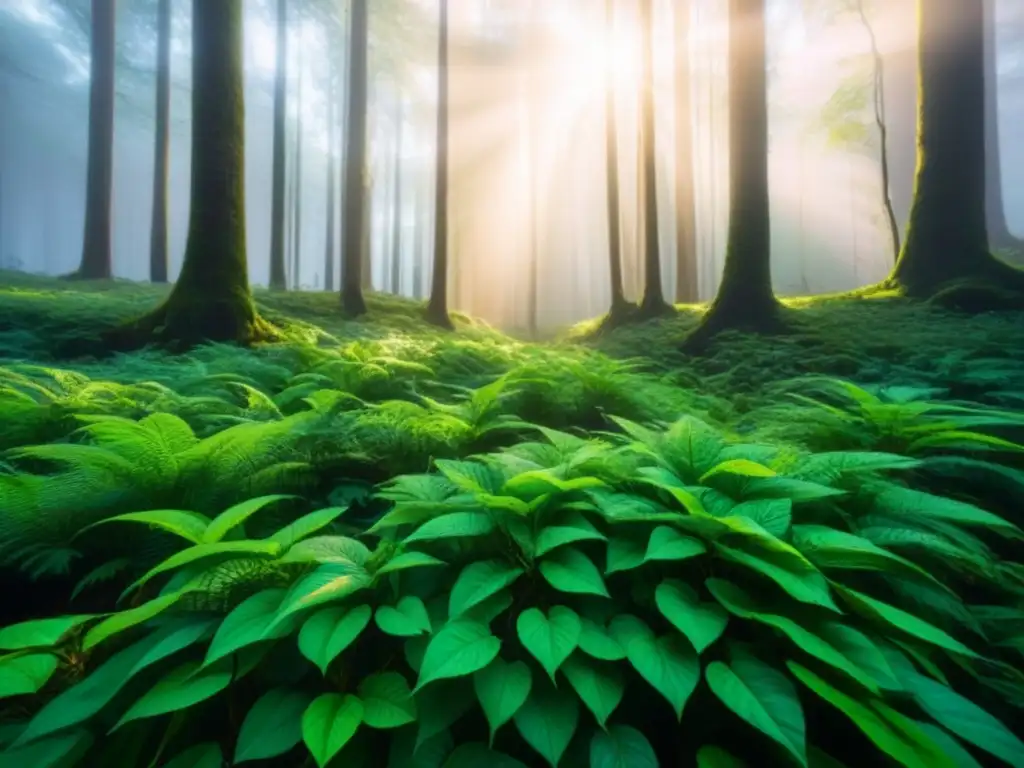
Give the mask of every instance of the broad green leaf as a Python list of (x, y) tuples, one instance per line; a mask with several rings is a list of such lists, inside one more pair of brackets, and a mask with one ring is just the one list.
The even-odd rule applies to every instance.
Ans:
[(212, 697), (224, 690), (231, 683), (232, 677), (230, 666), (223, 665), (200, 670), (200, 663), (190, 661), (181, 665), (169, 673), (147, 692), (137, 699), (111, 730), (117, 729), (132, 721), (167, 714), (185, 709)]
[(579, 714), (578, 701), (575, 695), (565, 690), (559, 690), (546, 685), (542, 687), (534, 687), (524, 705), (518, 710), (513, 719), (517, 729), (523, 738), (552, 768), (556, 768), (565, 752), (576, 730)]
[(652, 531), (644, 556), (644, 561), (675, 561), (684, 560), (704, 554), (707, 550), (706, 545), (700, 540), (683, 534), (668, 526), (659, 526)]
[(806, 749), (806, 726), (803, 712), (795, 686), (784, 675), (755, 657), (745, 654), (735, 654), (731, 665), (718, 661), (712, 662), (705, 671), (705, 677), (710, 688), (721, 701), (739, 717), (780, 744), (802, 765), (808, 765)]
[(563, 606), (552, 606), (547, 617), (540, 609), (531, 608), (521, 613), (516, 621), (517, 633), (521, 643), (540, 664), (554, 683), (556, 671), (577, 647), (581, 630), (580, 617), (572, 610)]
[(466, 611), (461, 617), (475, 621), (488, 626), (498, 617), (507, 612), (514, 602), (513, 596), (507, 591), (502, 591)]
[(698, 482), (702, 485), (709, 479), (719, 474), (729, 474), (755, 478), (774, 477), (777, 473), (764, 465), (745, 459), (734, 459), (721, 462), (713, 467), (701, 476)]
[[(414, 745), (418, 753), (422, 746), (436, 744), (439, 739), (451, 743), (451, 738), (447, 730), (475, 706), (476, 702), (472, 685), (465, 679), (440, 681), (414, 694), (417, 705), (418, 717)], [(437, 763), (443, 762), (443, 752)], [(399, 734), (403, 733), (407, 729), (400, 729)]]
[(367, 604), (350, 608), (342, 606), (326, 608), (314, 614), (305, 621), (298, 635), (298, 645), (301, 653), (318, 667), (325, 676), (331, 662), (359, 637), (369, 623), (372, 616), (372, 609)]
[(559, 547), (580, 541), (595, 540), (603, 541), (607, 538), (598, 531), (571, 525), (560, 525), (543, 528), (537, 536), (535, 546), (535, 556), (539, 557)]
[(280, 543), (269, 541), (229, 541), (205, 543), (193, 546), (172, 555), (148, 571), (125, 590), (124, 596), (139, 589), (156, 576), (190, 565), (209, 558), (228, 556), (273, 558), (278, 556), (282, 549)]
[[(935, 724), (916, 721), (917, 727), (944, 753), (949, 757), (958, 768), (982, 768), (981, 764), (967, 750), (957, 739)], [(842, 765), (837, 768), (844, 768)]]
[(907, 513), (913, 517), (923, 516), (931, 519), (955, 523), (964, 527), (976, 526), (990, 528), (1002, 534), (1018, 537), (1022, 534), (1020, 529), (1008, 521), (977, 506), (968, 503), (907, 488), (891, 483), (880, 483), (874, 489), (872, 502), (876, 510), (884, 514), (900, 517)]
[(71, 615), (52, 618), (33, 620), (12, 625), (0, 629), (0, 651), (14, 651), (35, 648), (44, 648), (56, 645), (70, 632), (83, 624), (96, 617), (92, 615)]
[(329, 761), (339, 753), (356, 733), (363, 718), (364, 709), (362, 703), (356, 696), (333, 693), (328, 693), (318, 697), (308, 706), (302, 717), (301, 725), (302, 737), (319, 768), (325, 768)]
[(729, 515), (745, 517), (751, 520), (773, 536), (781, 537), (786, 535), (790, 529), (792, 518), (792, 501), (787, 498), (760, 498), (755, 500), (745, 501), (737, 505), (730, 510)]
[(99, 644), (111, 637), (141, 624), (155, 617), (171, 607), (188, 594), (195, 591), (194, 587), (186, 586), (180, 590), (155, 598), (144, 603), (135, 608), (113, 614), (89, 630), (83, 641), (83, 650), (88, 651), (94, 648)]
[(659, 610), (666, 619), (688, 639), (698, 654), (702, 653), (722, 635), (728, 623), (728, 613), (720, 604), (701, 601), (695, 591), (681, 580), (667, 579), (659, 584), (655, 591), (655, 602)]
[(299, 580), (289, 591), (283, 600), (276, 621), (281, 622), (296, 612), (327, 603), (341, 600), (369, 586), (372, 580), (369, 574), (361, 568), (335, 564), (326, 564), (320, 566), (311, 573)]
[(248, 646), (264, 640), (277, 639), (287, 634), (292, 628), (290, 622), (275, 623), (275, 617), (287, 590), (274, 588), (261, 591), (243, 601), (226, 616), (214, 636), (203, 663), (204, 668)]
[(191, 747), (180, 753), (161, 768), (222, 768), (224, 761), (223, 753), (219, 744), (215, 742), (206, 742)]
[(276, 494), (250, 499), (235, 505), (217, 515), (209, 524), (204, 532), (202, 542), (209, 544), (219, 542), (232, 530), (241, 525), (250, 517), (271, 504), (281, 501), (299, 498), (292, 495)]
[(434, 567), (448, 565), (443, 561), (425, 553), (411, 551), (402, 553), (392, 558), (376, 571), (375, 575), (379, 576), (395, 572), (422, 567)]
[(0, 753), (0, 768), (63, 768), (74, 765), (82, 759), (94, 743), (94, 739), (91, 733), (84, 729), (76, 729), (71, 731), (53, 734), (28, 744), (9, 748)]
[(793, 559), (783, 561), (773, 558), (770, 552), (753, 553), (719, 543), (716, 546), (719, 554), (769, 578), (796, 600), (840, 612), (831, 596), (827, 579), (816, 569)]
[(489, 743), (493, 744), (495, 734), (499, 728), (509, 721), (526, 701), (532, 686), (532, 676), (529, 668), (522, 660), (509, 663), (498, 657), (487, 666), (474, 674), (473, 681), (475, 692), (489, 725), (490, 732)]
[(458, 746), (443, 764), (443, 768), (479, 768), (483, 766), (490, 768), (528, 768), (523, 763), (503, 753), (497, 752), (481, 742), (472, 742)]
[(415, 721), (417, 714), (416, 705), (406, 680), (399, 672), (383, 672), (365, 677), (357, 692), (363, 703), (363, 722), (372, 728), (383, 729), (397, 728)]
[(301, 691), (285, 688), (273, 688), (262, 695), (249, 710), (240, 728), (236, 745), (234, 759), (235, 764), (253, 760), (265, 760), (287, 753), (302, 740), (302, 716), (311, 701), (311, 696)]
[(610, 634), (607, 628), (583, 616), (581, 620), (581, 629), (578, 646), (581, 651), (594, 658), (607, 661), (618, 661), (626, 658), (625, 650)]
[(482, 512), (455, 512), (434, 518), (424, 523), (404, 539), (404, 544), (426, 541), (431, 541), (454, 538), (469, 538), (485, 536), (495, 531), (495, 523), (490, 514)]
[(625, 689), (625, 680), (620, 668), (614, 664), (598, 662), (579, 654), (575, 654), (565, 661), (561, 670), (581, 700), (594, 716), (601, 728), (605, 728), (608, 719), (621, 702)]
[(699, 749), (696, 756), (697, 768), (747, 768), (747, 764), (722, 748), (712, 745), (705, 745)]
[(614, 725), (605, 731), (597, 731), (590, 742), (590, 768), (659, 768), (659, 764), (653, 748), (645, 736), (639, 731), (629, 726), (621, 725)]
[(521, 499), (529, 500), (545, 494), (560, 492), (564, 493), (591, 488), (598, 488), (606, 485), (600, 479), (592, 477), (580, 477), (567, 480), (559, 478), (552, 469), (541, 469), (521, 473), (510, 479), (504, 485), (503, 492), (513, 495)]
[(348, 506), (337, 506), (314, 511), (303, 516), (274, 533), (269, 539), (279, 543), (285, 548), (289, 547), (331, 524), (339, 517), (347, 511)]
[(698, 658), (691, 645), (677, 634), (657, 638), (652, 630), (639, 619), (628, 614), (622, 614), (611, 620), (610, 631), (612, 635), (626, 651), (628, 660), (641, 676), (670, 703), (677, 718), (681, 720), (683, 708), (700, 680), (700, 666)]
[(204, 535), (210, 523), (210, 519), (202, 514), (185, 510), (163, 509), (122, 514), (102, 520), (85, 527), (79, 532), (79, 536), (95, 527), (115, 522), (135, 522), (165, 531), (195, 544), (202, 543)]
[(279, 563), (309, 563), (332, 564), (357, 568), (364, 566), (371, 556), (369, 549), (361, 541), (343, 536), (316, 536), (298, 542), (292, 546), (279, 559)]
[(816, 628), (819, 636), (839, 651), (851, 661), (870, 675), (880, 688), (888, 690), (900, 690), (902, 686), (883, 653), (867, 635), (843, 623), (837, 622), (823, 622)]
[(606, 560), (605, 575), (611, 575), (618, 572), (623, 572), (637, 568), (645, 563), (645, 549), (642, 542), (620, 535), (611, 538), (608, 542), (606, 550)]
[(18, 653), (0, 657), (0, 699), (21, 695), (37, 693), (49, 680), (58, 667), (58, 657), (50, 653)]
[(463, 568), (451, 589), (449, 601), (449, 618), (455, 618), (514, 583), (523, 573), (522, 569), (501, 560), (488, 560), (471, 563)]
[(562, 548), (548, 555), (539, 565), (540, 572), (552, 587), (562, 592), (574, 594), (591, 594), (606, 597), (610, 597), (601, 575), (596, 566), (581, 552), (572, 548)]
[(911, 577), (936, 582), (932, 576), (914, 563), (878, 546), (866, 538), (825, 526), (811, 525), (798, 525), (793, 527), (793, 543), (807, 558), (820, 568), (828, 568), (877, 571), (907, 575)]
[(422, 600), (418, 597), (410, 595), (400, 599), (396, 606), (380, 606), (377, 610), (375, 616), (376, 623), (381, 630), (389, 635), (403, 637), (410, 637), (431, 632), (431, 624), (427, 610)]
[(486, 625), (467, 619), (454, 619), (447, 624), (431, 638), (423, 658), (415, 691), (419, 690), (429, 683), (441, 679), (468, 676), (482, 669), (492, 662), (500, 651), (501, 641), (492, 635), (490, 630)]

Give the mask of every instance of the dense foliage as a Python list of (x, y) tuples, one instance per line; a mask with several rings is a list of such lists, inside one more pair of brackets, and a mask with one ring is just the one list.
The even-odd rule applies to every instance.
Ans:
[[(459, 335), (429, 335), (403, 302), (375, 300), (361, 338), (321, 323), (316, 296), (259, 296), (269, 314), (305, 314), (287, 324), (292, 342), (251, 351), (212, 346), (178, 359), (151, 352), (114, 359), (39, 362), (92, 322), (126, 310), (137, 288), (53, 293), (28, 280), (0, 299), (0, 343), (8, 360), (0, 370), (0, 556), (24, 602), (0, 634), (0, 692), (5, 704), (0, 765), (55, 766), (383, 765), (462, 766), (848, 765), (963, 766), (1024, 763), (1024, 745), (1012, 729), (1024, 710), (1024, 567), (1021, 563), (1024, 430), (1021, 345), (993, 345), (1020, 335), (1019, 317), (960, 320), (895, 304), (891, 312), (931, 313), (905, 334), (946, 334), (948, 355), (918, 349), (887, 365), (879, 354), (851, 343), (802, 372), (800, 358), (738, 340), (707, 361), (687, 363), (644, 342), (660, 365), (629, 363), (580, 346), (525, 346), (463, 321)], [(613, 350), (645, 332), (634, 327), (597, 343)], [(32, 603), (53, 583), (63, 588), (57, 607)]]

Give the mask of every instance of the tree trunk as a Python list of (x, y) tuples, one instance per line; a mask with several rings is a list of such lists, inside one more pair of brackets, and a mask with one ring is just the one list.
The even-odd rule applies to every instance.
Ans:
[(690, 0), (677, 0), (674, 10), (675, 24), (675, 99), (676, 115), (675, 140), (676, 268), (675, 301), (689, 303), (699, 301), (696, 237), (696, 227), (691, 90), (690, 45), (691, 7)]
[(641, 147), (643, 152), (644, 216), (644, 291), (640, 306), (640, 316), (651, 317), (663, 314), (671, 309), (664, 298), (660, 253), (657, 183), (657, 169), (655, 123), (653, 47), (653, 0), (641, 0), (642, 49), (643, 53), (643, 92), (641, 126)]
[(403, 122), (404, 118), (402, 99), (400, 92), (397, 97), (396, 108), (396, 128), (397, 134), (394, 173), (394, 203), (391, 263), (391, 281), (390, 292), (395, 295), (401, 295), (401, 251), (402, 207), (403, 202), (402, 187), (402, 162), (404, 130)]
[[(615, 82), (613, 71), (608, 67), (605, 79), (606, 203), (609, 243), (609, 270), (611, 297), (609, 317), (613, 322), (619, 319), (629, 306), (624, 293), (621, 246), (622, 242), (621, 225), (619, 167), (618, 150), (618, 122), (616, 113)], [(606, 0), (605, 7), (606, 33), (613, 40), (615, 33), (615, 11), (614, 0)]]
[(768, 130), (765, 19), (765, 0), (729, 0), (729, 109), (730, 203), (728, 236), (722, 280), (712, 305), (687, 343), (688, 348), (698, 349), (718, 332), (729, 329), (757, 332), (772, 332), (781, 329), (780, 308), (772, 290), (770, 262), (771, 250), (768, 171)]
[(168, 176), (169, 142), (170, 72), (171, 0), (159, 0), (157, 32), (157, 75), (156, 98), (155, 147), (150, 253), (150, 282), (155, 283), (166, 283), (168, 279)]
[(447, 289), (448, 273), (448, 111), (448, 0), (440, 0), (440, 11), (438, 45), (438, 80), (435, 203), (434, 251), (433, 255), (434, 263), (430, 296), (426, 312), (427, 321), (443, 328), (454, 328), (448, 313)]
[(141, 346), (155, 339), (184, 349), (206, 341), (248, 343), (273, 336), (273, 330), (256, 315), (247, 275), (244, 162), (245, 158), (242, 12), (243, 0), (193, 0), (193, 59), (191, 193), (189, 229), (182, 270), (167, 301), (153, 313), (110, 334), (110, 342), (119, 349)]
[(304, 139), (303, 130), (303, 73), (300, 47), (297, 53), (298, 83), (295, 157), (293, 227), (294, 239), (291, 283), (293, 291), (300, 289), (301, 275), (302, 214), (302, 200), (303, 168), (302, 164)]
[(74, 276), (83, 279), (110, 279), (112, 275), (112, 202), (115, 84), (116, 0), (92, 0), (89, 131), (88, 148), (86, 206), (82, 256), (79, 268)]
[(286, 205), (286, 116), (287, 80), (287, 0), (278, 0), (277, 17), (277, 41), (273, 114), (273, 167), (269, 285), (271, 289), (284, 290), (287, 282), (286, 265), (285, 213)]
[(423, 173), (419, 168), (414, 175), (414, 229), (412, 247), (413, 266), (412, 283), (413, 298), (419, 300), (423, 299), (425, 294), (424, 281), (426, 245), (426, 196), (424, 192)]
[(336, 115), (338, 100), (338, 84), (336, 80), (336, 67), (332, 66), (332, 74), (327, 91), (327, 132), (328, 142), (326, 230), (324, 264), (324, 290), (331, 292), (334, 288), (335, 250), (335, 192), (337, 172), (337, 165), (335, 155)]
[(917, 172), (907, 234), (900, 256), (888, 284), (902, 289), (909, 295), (926, 298), (963, 279), (991, 280), (1007, 287), (1020, 287), (1022, 274), (990, 256), (986, 224), (984, 46), (984, 7), (982, 3), (965, 3), (960, 0), (918, 0), (919, 107)]
[(345, 161), (343, 266), (341, 299), (343, 311), (351, 317), (365, 314), (366, 306), (363, 294), (364, 262), (368, 248), (367, 151), (368, 30), (368, 0), (352, 0), (351, 11), (350, 52), (348, 79), (346, 157)]

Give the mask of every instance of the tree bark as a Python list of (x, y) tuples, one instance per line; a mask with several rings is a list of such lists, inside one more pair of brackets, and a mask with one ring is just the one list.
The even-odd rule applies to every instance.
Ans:
[(301, 273), (302, 217), (302, 198), (303, 168), (302, 164), (304, 139), (303, 128), (303, 76), (301, 52), (301, 47), (297, 53), (298, 82), (297, 105), (296, 134), (293, 211), (293, 231), (294, 239), (291, 284), (293, 290), (300, 289)]
[(83, 279), (110, 279), (112, 275), (112, 207), (116, 31), (116, 0), (92, 0), (89, 131), (88, 148), (86, 206), (82, 255), (79, 270), (72, 276)]
[(336, 115), (338, 100), (338, 84), (336, 80), (336, 67), (332, 64), (332, 72), (327, 92), (327, 129), (328, 141), (326, 230), (324, 262), (324, 290), (332, 291), (334, 287), (335, 255), (335, 189), (337, 181), (337, 166), (335, 154)]
[(350, 54), (348, 70), (348, 125), (345, 163), (343, 265), (341, 299), (343, 311), (350, 316), (361, 316), (367, 310), (363, 294), (364, 262), (368, 248), (367, 216), (368, 210), (367, 191), (367, 106), (368, 72), (368, 0), (352, 0), (351, 9)]
[(686, 344), (695, 351), (721, 331), (731, 329), (753, 332), (774, 332), (781, 329), (780, 306), (772, 291), (768, 167), (768, 127), (765, 23), (765, 0), (729, 0), (729, 104), (730, 210), (725, 262), (721, 284), (712, 305)]
[(395, 295), (401, 295), (401, 240), (403, 196), (402, 183), (403, 179), (402, 164), (404, 129), (404, 113), (401, 93), (397, 95), (396, 110), (396, 151), (393, 182), (394, 186), (392, 247), (391, 260), (391, 279), (390, 292)]
[[(623, 281), (619, 167), (618, 148), (618, 122), (616, 113), (615, 82), (611, 68), (607, 68), (605, 77), (606, 199), (609, 245), (609, 272), (611, 296), (609, 319), (613, 322), (618, 321), (630, 305), (625, 298)], [(606, 34), (612, 39), (615, 34), (615, 11), (614, 0), (606, 0), (605, 7)]]
[(159, 0), (157, 30), (157, 69), (154, 165), (150, 252), (150, 282), (155, 283), (166, 283), (168, 279), (168, 173), (169, 149), (170, 70), (171, 0)]
[(689, 303), (699, 301), (696, 235), (696, 227), (691, 90), (690, 48), (691, 6), (690, 0), (677, 0), (674, 7), (675, 27), (675, 107), (676, 115), (675, 140), (676, 268), (675, 301)]
[(908, 230), (900, 256), (888, 283), (915, 297), (929, 297), (962, 280), (990, 281), (1008, 288), (1021, 288), (1023, 275), (990, 255), (986, 221), (984, 46), (984, 7), (982, 3), (965, 3), (960, 0), (918, 0), (919, 103), (917, 169)]
[(285, 223), (286, 195), (286, 112), (287, 90), (287, 0), (278, 0), (277, 17), (277, 41), (273, 114), (274, 128), (272, 158), (273, 166), (269, 287), (276, 290), (284, 290), (287, 285)]
[(427, 321), (442, 328), (454, 328), (448, 312), (448, 185), (449, 174), (448, 159), (448, 0), (440, 0), (440, 11), (438, 45), (438, 81), (436, 171), (435, 192), (434, 262), (430, 296), (425, 314)]

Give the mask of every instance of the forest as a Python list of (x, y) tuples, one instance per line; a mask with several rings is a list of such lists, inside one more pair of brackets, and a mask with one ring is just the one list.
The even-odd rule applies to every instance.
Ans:
[(813, 768), (1024, 768), (1024, 237), (1024, 145), (1010, 139), (1024, 116), (1024, 3), (1007, 0), (8, 0), (0, 5), (0, 700), (0, 768), (340, 768), (754, 768), (765, 765)]

